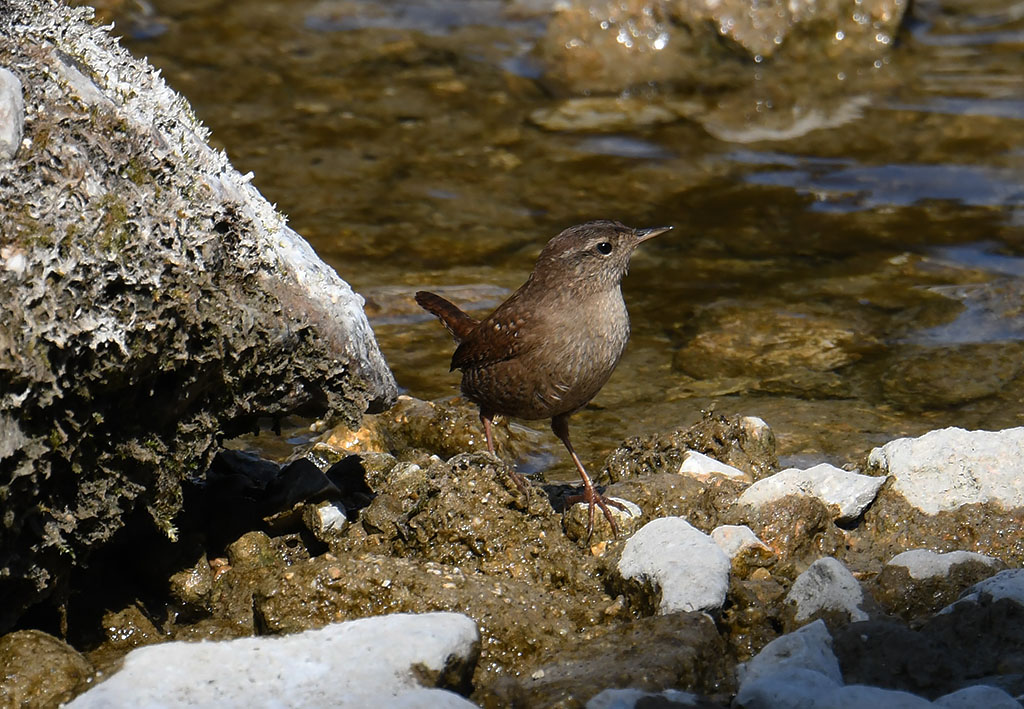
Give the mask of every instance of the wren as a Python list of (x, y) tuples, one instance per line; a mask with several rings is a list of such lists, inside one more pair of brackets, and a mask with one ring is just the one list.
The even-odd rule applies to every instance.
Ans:
[[(673, 228), (669, 227), (634, 229), (612, 220), (596, 220), (567, 228), (547, 243), (527, 281), (484, 320), (477, 320), (440, 296), (423, 290), (414, 295), (419, 305), (440, 319), (458, 343), (451, 361), (451, 370), (462, 369), (461, 392), (478, 406), (489, 451), (494, 454), (491, 426), (495, 414), (530, 420), (551, 418), (551, 429), (566, 447), (583, 480), (583, 494), (574, 499), (588, 503), (588, 538), (592, 533), (596, 506), (601, 508), (616, 535), (618, 529), (608, 506), (622, 506), (598, 493), (569, 440), (569, 416), (584, 407), (607, 382), (625, 349), (630, 333), (630, 323), (620, 286), (636, 246)], [(512, 471), (512, 479), (521, 490), (527, 490), (523, 477)]]

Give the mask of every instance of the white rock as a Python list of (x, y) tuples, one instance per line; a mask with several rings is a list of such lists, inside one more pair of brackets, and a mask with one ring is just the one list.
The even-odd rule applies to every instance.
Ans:
[(837, 519), (842, 521), (855, 519), (873, 502), (886, 477), (867, 476), (843, 470), (829, 464), (823, 463), (807, 469), (790, 468), (758, 481), (746, 489), (737, 500), (739, 504), (758, 507), (792, 495), (810, 496), (822, 500), (825, 504), (838, 506), (840, 513)]
[(704, 454), (691, 450), (687, 450), (677, 473), (690, 476), (700, 480), (706, 480), (715, 474), (731, 479), (749, 482), (752, 478), (748, 474), (732, 466), (720, 462)]
[(477, 706), (460, 696), (444, 690), (424, 688), (417, 679), (420, 666), (440, 673), (454, 657), (468, 662), (479, 646), (479, 635), (474, 620), (456, 613), (430, 613), (421, 615), (401, 614), (360, 619), (284, 637), (253, 637), (220, 642), (172, 642), (139, 648), (128, 654), (120, 671), (66, 705), (74, 709), (123, 707), (211, 707), (247, 709), (258, 707), (442, 707), (461, 708)]
[(729, 584), (730, 560), (713, 540), (680, 517), (658, 518), (642, 527), (627, 541), (618, 565), (618, 570), (623, 579), (647, 581), (661, 589), (660, 613), (685, 611), (718, 610), (724, 603)]
[(888, 562), (887, 566), (900, 566), (907, 569), (911, 577), (918, 580), (928, 578), (947, 576), (954, 565), (972, 561), (994, 567), (999, 565), (999, 560), (979, 553), (967, 551), (955, 551), (944, 553), (939, 553), (925, 549), (913, 549), (898, 554)]
[(1021, 705), (1018, 701), (1004, 691), (996, 687), (985, 685), (974, 685), (940, 697), (934, 701), (933, 706), (948, 709), (976, 709), (980, 708), (989, 709), (1020, 709)]
[(895, 479), (893, 490), (903, 496), (908, 503), (928, 514), (955, 509), (966, 504), (994, 502), (1008, 509), (1024, 506), (1024, 428), (1017, 427), (1000, 431), (968, 431), (958, 428), (949, 428), (930, 432), (918, 438), (897, 439), (873, 450), (869, 456), (868, 465), (885, 471)]
[(770, 554), (772, 550), (756, 536), (750, 528), (744, 525), (723, 525), (714, 529), (710, 536), (730, 558), (735, 558), (748, 549), (762, 550)]
[(811, 709), (818, 706), (817, 702), (824, 697), (831, 696), (841, 685), (835, 680), (816, 671), (794, 667), (768, 675), (759, 677), (741, 685), (732, 705), (738, 709)]
[(25, 112), (22, 85), (18, 77), (8, 69), (0, 67), (0, 159), (11, 159), (16, 155), (22, 141)]
[(838, 661), (832, 651), (832, 638), (824, 622), (819, 619), (792, 632), (781, 636), (770, 642), (755, 656), (745, 663), (741, 663), (737, 668), (737, 677), (741, 687), (749, 682), (785, 671), (797, 669), (811, 671), (824, 676), (835, 684), (842, 684), (842, 675)]
[(886, 709), (926, 709), (934, 705), (928, 700), (908, 692), (886, 689), (863, 685), (847, 685), (836, 690), (829, 695), (818, 698), (813, 705), (813, 709), (863, 709), (867, 708)]
[(1011, 599), (1024, 607), (1024, 569), (1007, 569), (966, 589), (957, 601), (943, 609), (939, 613), (949, 613), (960, 603), (975, 603), (980, 601), (982, 596), (990, 596), (992, 601), (997, 601), (1003, 599)]
[(697, 707), (701, 697), (693, 693), (670, 689), (658, 693), (632, 688), (627, 689), (607, 689), (592, 697), (585, 705), (586, 709), (634, 709), (639, 701), (645, 699), (658, 706), (676, 706), (681, 707), (692, 706)]
[(852, 621), (863, 621), (870, 617), (860, 607), (864, 600), (863, 591), (858, 581), (840, 561), (830, 557), (825, 557), (816, 561), (795, 580), (786, 598), (786, 602), (796, 604), (796, 621), (805, 620), (818, 611), (838, 611), (846, 613)]

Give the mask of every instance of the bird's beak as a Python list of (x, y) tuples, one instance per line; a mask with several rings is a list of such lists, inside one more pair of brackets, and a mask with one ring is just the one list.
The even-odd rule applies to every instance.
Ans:
[(662, 227), (657, 227), (640, 229), (636, 230), (637, 242), (638, 243), (648, 240), (673, 229), (673, 226), (664, 226)]

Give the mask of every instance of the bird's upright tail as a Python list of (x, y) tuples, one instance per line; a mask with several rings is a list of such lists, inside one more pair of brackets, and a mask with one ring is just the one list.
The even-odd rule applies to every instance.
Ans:
[(479, 321), (464, 312), (451, 302), (431, 292), (420, 291), (415, 294), (415, 301), (423, 308), (437, 317), (453, 336), (457, 342), (461, 343), (478, 325)]

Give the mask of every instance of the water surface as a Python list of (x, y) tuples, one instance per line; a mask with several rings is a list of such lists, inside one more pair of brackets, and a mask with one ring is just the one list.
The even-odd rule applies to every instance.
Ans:
[[(414, 289), (456, 287), (467, 307), (488, 308), (523, 281), (543, 243), (565, 226), (592, 218), (616, 218), (636, 226), (675, 225), (674, 233), (643, 245), (624, 284), (635, 334), (611, 383), (572, 423), (578, 450), (593, 468), (625, 437), (690, 425), (706, 410), (762, 416), (775, 430), (784, 462), (860, 462), (874, 444), (939, 427), (1002, 428), (1022, 423), (1021, 303), (1024, 238), (1024, 18), (1019, 1), (919, 2), (894, 47), (878, 59), (814, 67), (773, 63), (728, 68), (749, 78), (744, 88), (724, 93), (713, 75), (706, 86), (648, 86), (631, 94), (640, 102), (699, 101), (693, 114), (623, 129), (547, 130), (536, 123), (538, 109), (561, 109), (568, 97), (546, 83), (533, 50), (546, 16), (493, 0), (388, 2), (154, 0), (146, 15), (125, 8), (115, 17), (131, 51), (148, 57), (189, 101), (240, 170), (255, 172), (254, 183), (356, 290), (365, 294), (381, 346), (404, 391), (426, 400), (453, 396), (459, 375), (447, 373), (452, 344), (439, 324), (417, 310), (410, 297)], [(553, 436), (548, 450), (554, 477), (573, 475)]]

